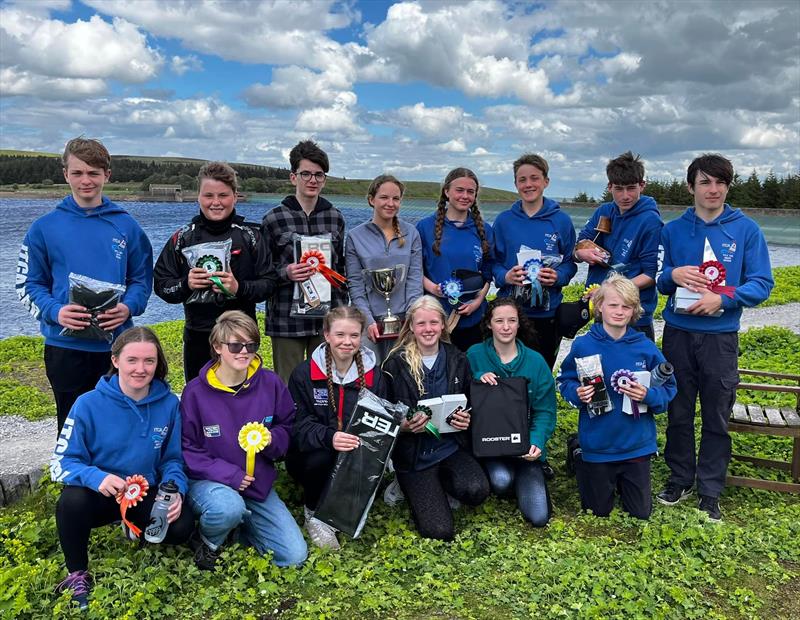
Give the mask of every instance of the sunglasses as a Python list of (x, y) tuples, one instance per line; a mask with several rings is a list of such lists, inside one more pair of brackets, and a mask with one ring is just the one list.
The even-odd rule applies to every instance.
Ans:
[(228, 343), (224, 343), (228, 348), (229, 352), (233, 354), (237, 354), (241, 352), (244, 347), (248, 353), (252, 354), (257, 352), (259, 348), (260, 344), (257, 342), (244, 343), (236, 342), (230, 342)]

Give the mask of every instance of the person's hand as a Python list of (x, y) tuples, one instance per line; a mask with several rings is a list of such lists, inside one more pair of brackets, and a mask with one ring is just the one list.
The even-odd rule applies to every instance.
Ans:
[(376, 322), (367, 326), (367, 336), (373, 343), (377, 342), (380, 335), (380, 330)]
[(584, 248), (575, 250), (575, 256), (578, 260), (586, 263), (592, 265), (605, 262), (605, 257), (603, 253), (596, 248)]
[(341, 431), (338, 431), (334, 433), (332, 441), (333, 448), (337, 451), (342, 452), (348, 452), (357, 448), (360, 444), (360, 440), (358, 436)]
[(178, 493), (175, 501), (169, 508), (167, 514), (167, 522), (172, 523), (179, 518), (182, 510), (182, 505), (183, 501), (182, 496)]
[[(237, 280), (233, 274), (229, 272), (215, 272), (211, 275), (218, 277), (223, 285), (231, 294), (236, 295), (239, 285)], [(225, 293), (213, 283), (212, 287), (215, 292)]]
[(410, 421), (404, 418), (401, 424), (400, 430), (406, 432), (418, 433), (424, 431), (429, 418), (418, 410)]
[(540, 448), (532, 444), (527, 454), (525, 454), (520, 457), (524, 459), (530, 461), (534, 461), (540, 458), (542, 452)]
[(210, 280), (211, 274), (204, 269), (195, 267), (191, 269), (188, 274), (188, 285), (191, 290), (199, 290), (207, 288), (211, 286), (211, 282)]
[(124, 491), (127, 487), (126, 481), (122, 478), (113, 474), (108, 474), (99, 485), (98, 489), (101, 494), (107, 497), (111, 497), (116, 496), (119, 492)]
[(497, 375), (492, 372), (486, 372), (481, 376), (479, 380), (483, 383), (491, 385), (498, 385), (497, 379)]
[(453, 413), (449, 424), (453, 427), (461, 431), (466, 430), (469, 426), (471, 419), (469, 408), (465, 410), (459, 406)]
[(81, 330), (86, 328), (89, 324), (91, 314), (87, 312), (86, 307), (75, 304), (67, 304), (59, 310), (57, 318), (58, 323), (63, 327), (75, 330)]
[(510, 285), (522, 285), (527, 276), (525, 271), (522, 266), (516, 265), (506, 272), (505, 279), (506, 283)]
[(620, 386), (620, 391), (634, 401), (639, 402), (643, 401), (647, 393), (647, 387), (637, 382), (630, 382), (623, 386)]
[(694, 315), (705, 316), (709, 316), (714, 314), (722, 307), (722, 296), (707, 289), (702, 295), (701, 299), (696, 302), (687, 308), (687, 312), (688, 312)]
[(115, 307), (103, 313), (99, 314), (97, 318), (100, 327), (107, 331), (112, 331), (123, 324), (130, 316), (130, 310), (124, 303), (118, 303)]
[(555, 270), (549, 267), (542, 267), (539, 271), (537, 279), (542, 285), (546, 286), (550, 286), (554, 285), (557, 281), (558, 274)]
[(678, 285), (696, 292), (704, 290), (708, 288), (709, 281), (705, 275), (699, 271), (698, 266), (689, 266), (675, 267), (672, 272), (672, 279)]
[(242, 480), (237, 491), (242, 492), (248, 488), (255, 479), (254, 477), (249, 475), (245, 475)]
[(577, 395), (580, 400), (585, 403), (589, 403), (595, 391), (594, 385), (589, 385), (587, 386), (581, 386), (577, 388)]
[(315, 272), (315, 268), (305, 263), (291, 263), (287, 265), (287, 276), (291, 281), (298, 282), (302, 282), (308, 280)]
[(456, 311), (459, 315), (464, 316), (469, 316), (474, 312), (479, 309), (482, 303), (482, 299), (476, 299), (470, 302), (462, 304), (458, 307)]

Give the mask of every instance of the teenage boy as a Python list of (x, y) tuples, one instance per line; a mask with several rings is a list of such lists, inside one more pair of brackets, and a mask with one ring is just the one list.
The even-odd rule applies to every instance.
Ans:
[[(152, 289), (152, 247), (145, 233), (129, 214), (102, 194), (104, 185), (110, 178), (110, 154), (98, 140), (75, 138), (67, 143), (62, 158), (64, 176), (72, 191), (54, 210), (33, 222), (23, 241), (19, 255), (16, 288), (19, 298), (32, 315), (40, 321), (40, 328), (45, 340), (44, 358), (46, 373), (55, 397), (59, 433), (70, 410), (78, 396), (92, 389), (109, 368), (111, 343), (104, 339), (95, 339), (60, 334), (64, 328), (81, 332), (92, 322), (115, 337), (132, 325), (131, 317), (143, 314)], [(70, 302), (70, 273), (126, 287), (117, 306), (93, 317), (86, 307)]]
[[(608, 162), (607, 169), (608, 187), (614, 201), (600, 205), (586, 223), (578, 235), (575, 256), (578, 262), (585, 262), (589, 265), (586, 285), (601, 284), (611, 272), (616, 271), (631, 279), (640, 291), (640, 296), (643, 313), (633, 327), (654, 341), (653, 315), (658, 299), (655, 282), (660, 234), (663, 224), (655, 199), (641, 194), (645, 187), (645, 170), (641, 159), (629, 151)], [(611, 231), (597, 233), (599, 229)], [(582, 242), (588, 247), (581, 248)]]
[[(295, 195), (286, 197), (279, 206), (268, 212), (263, 218), (262, 227), (269, 244), (278, 282), (275, 292), (266, 305), (266, 334), (271, 337), (274, 370), (286, 383), (296, 366), (309, 356), (322, 341), (322, 318), (292, 317), (291, 313), (295, 284), (308, 280), (316, 271), (305, 263), (295, 263), (293, 233), (308, 236), (331, 234), (332, 269), (341, 274), (345, 271), (344, 249), (345, 223), (341, 212), (320, 194), (325, 185), (329, 162), (326, 154), (314, 141), (306, 140), (298, 143), (290, 152), (291, 182), (296, 188)], [(347, 296), (345, 288), (331, 288), (331, 307), (347, 304)]]
[[(577, 270), (573, 255), (576, 235), (571, 219), (554, 200), (544, 197), (543, 192), (549, 184), (547, 161), (539, 155), (525, 154), (513, 163), (515, 185), (520, 197), (509, 209), (499, 214), (494, 223), (496, 258), (494, 273), (495, 284), (499, 287), (498, 296), (513, 296), (516, 287), (523, 287), (530, 273), (537, 273), (536, 277), (542, 289), (548, 293), (549, 302), (542, 302), (545, 296), (531, 295), (531, 301), (522, 304), (535, 329), (538, 342), (536, 349), (553, 369), (561, 340), (555, 316), (562, 299), (561, 288), (567, 285)], [(518, 264), (517, 255), (523, 245), (533, 250), (541, 250), (544, 266), (537, 268), (535, 261), (526, 265)]]
[[(558, 388), (564, 398), (579, 410), (578, 433), (582, 454), (575, 462), (576, 476), (583, 510), (591, 510), (596, 516), (607, 516), (612, 510), (618, 491), (624, 511), (635, 517), (647, 520), (652, 510), (650, 463), (652, 455), (657, 452), (656, 426), (653, 414), (664, 412), (677, 391), (674, 376), (659, 386), (643, 380), (623, 381), (622, 377), (636, 378), (635, 372), (648, 373), (665, 361), (664, 357), (653, 342), (642, 333), (632, 328), (642, 312), (638, 287), (633, 281), (615, 273), (604, 281), (595, 296), (595, 315), (600, 322), (591, 326), (587, 334), (575, 340), (570, 352), (562, 363), (558, 379)], [(595, 384), (584, 384), (577, 370), (576, 360), (596, 355), (600, 357), (602, 377), (610, 402), (605, 411), (591, 415), (589, 408), (596, 390)]]
[[(665, 488), (656, 498), (665, 505), (673, 505), (691, 495), (696, 480), (700, 508), (714, 521), (722, 519), (718, 499), (724, 487), (731, 450), (728, 421), (735, 398), (738, 379), (738, 333), (742, 308), (755, 306), (767, 299), (774, 285), (766, 241), (757, 223), (724, 202), (735, 173), (731, 162), (719, 154), (705, 154), (692, 161), (687, 172), (688, 189), (694, 197), (694, 205), (679, 218), (665, 225), (661, 233), (660, 264), (656, 280), (659, 291), (670, 296), (663, 314), (666, 324), (663, 336), (663, 352), (674, 368), (680, 394), (669, 405), (665, 460), (670, 469), (670, 476)], [(702, 426), (699, 453), (696, 459), (694, 425), (695, 403), (699, 392)], [(693, 295), (697, 301), (685, 301)]]

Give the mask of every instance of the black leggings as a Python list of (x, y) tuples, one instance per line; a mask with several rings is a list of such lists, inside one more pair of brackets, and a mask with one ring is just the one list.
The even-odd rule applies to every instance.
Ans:
[[(107, 497), (89, 488), (78, 486), (66, 486), (62, 491), (56, 507), (56, 522), (61, 546), (64, 553), (67, 568), (69, 572), (88, 569), (88, 542), (92, 529), (121, 520), (120, 508), (114, 497)], [(181, 544), (187, 541), (194, 528), (194, 518), (191, 510), (185, 503), (180, 517), (170, 525), (164, 542), (168, 544)], [(152, 488), (141, 502), (127, 511), (126, 517), (138, 527), (144, 529), (148, 523), (150, 512), (158, 490)]]
[(454, 538), (454, 529), (453, 516), (447, 498), (447, 494), (470, 506), (477, 506), (487, 498), (490, 492), (489, 483), (481, 466), (471, 454), (459, 448), (455, 453), (433, 466), (423, 470), (396, 474), (397, 480), (408, 501), (415, 524), (420, 535), (427, 538), (449, 541)]
[(67, 416), (79, 396), (95, 388), (97, 383), (102, 376), (108, 372), (111, 366), (111, 351), (101, 352), (92, 352), (53, 346), (45, 344), (44, 357), (46, 373), (52, 389), (56, 405), (57, 423), (57, 432), (60, 434)]
[(329, 480), (331, 473), (336, 462), (337, 454), (335, 450), (328, 450), (320, 449), (314, 451), (306, 452), (292, 451), (288, 454), (286, 464), (288, 473), (303, 489), (304, 505), (312, 511), (316, 509), (320, 498)]
[(198, 376), (202, 368), (211, 358), (211, 348), (209, 341), (210, 332), (191, 330), (184, 328), (184, 342), (183, 346), (184, 368), (184, 374), (186, 383)]

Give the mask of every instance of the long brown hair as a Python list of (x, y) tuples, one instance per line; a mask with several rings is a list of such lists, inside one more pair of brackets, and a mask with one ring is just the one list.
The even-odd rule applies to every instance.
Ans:
[[(357, 307), (348, 305), (335, 307), (326, 314), (323, 320), (323, 330), (327, 335), (332, 329), (333, 323), (338, 320), (352, 320), (360, 324), (362, 334), (366, 326), (366, 319), (364, 315)], [(326, 343), (324, 351), (325, 355), (325, 370), (327, 381), (328, 400), (329, 406), (337, 417), (337, 430), (342, 430), (343, 412), (337, 412), (333, 381), (333, 357), (330, 345)], [(363, 359), (359, 348), (354, 354), (354, 359), (358, 373), (358, 384), (359, 388), (366, 386)]]
[[(369, 198), (375, 198), (380, 187), (385, 183), (391, 183), (396, 185), (400, 192), (401, 200), (405, 190), (405, 185), (394, 176), (387, 174), (382, 174), (375, 178), (371, 183), (368, 189), (367, 195), (368, 203), (372, 206)], [(398, 246), (402, 248), (405, 244), (405, 239), (401, 234), (398, 216), (395, 214), (392, 219), (392, 224), (393, 232), (398, 241)]]
[(444, 181), (437, 206), (436, 216), (434, 228), (434, 242), (432, 248), (433, 252), (438, 257), (441, 253), (440, 248), (445, 216), (447, 207), (447, 197), (445, 192), (449, 190), (451, 183), (457, 179), (466, 177), (472, 179), (476, 185), (476, 193), (475, 200), (470, 209), (470, 213), (475, 223), (478, 235), (481, 242), (481, 247), (484, 258), (488, 256), (490, 249), (485, 234), (484, 226), (478, 202), (478, 193), (480, 186), (478, 179), (474, 172), (467, 168), (460, 167), (454, 169), (449, 172)]
[(516, 339), (520, 340), (525, 346), (532, 349), (536, 349), (538, 344), (537, 334), (532, 323), (514, 298), (510, 297), (497, 297), (489, 302), (487, 310), (481, 320), (480, 327), (484, 339), (493, 338), (493, 333), (490, 328), (492, 317), (495, 310), (500, 307), (507, 306), (515, 308), (518, 319), (518, 328)]
[[(112, 357), (119, 359), (124, 348), (128, 344), (141, 342), (154, 344), (157, 352), (157, 361), (154, 375), (154, 379), (166, 380), (168, 372), (168, 364), (161, 344), (155, 333), (148, 327), (140, 326), (130, 328), (121, 333), (116, 339), (112, 345), (111, 352)], [(118, 373), (118, 369), (112, 364), (108, 374), (110, 376)]]

